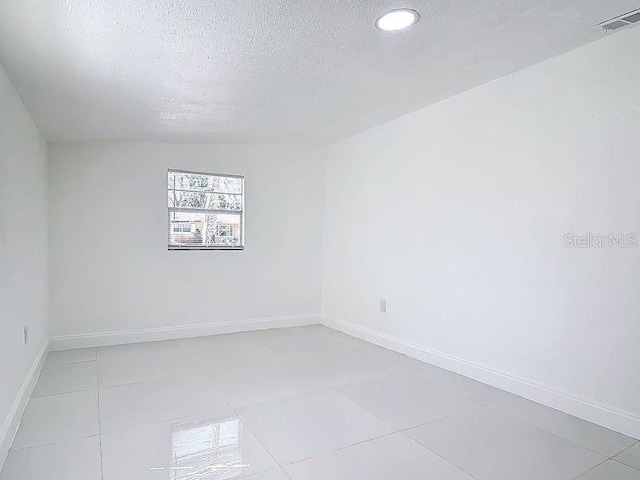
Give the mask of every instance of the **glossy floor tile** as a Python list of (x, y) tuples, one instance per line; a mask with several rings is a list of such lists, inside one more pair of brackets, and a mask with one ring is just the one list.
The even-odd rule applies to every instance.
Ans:
[(321, 326), (312, 326), (186, 339), (73, 350), (49, 353), (0, 476), (0, 480), (229, 480), (233, 479), (270, 480), (387, 480), (640, 480), (640, 445), (636, 440), (457, 375)]
[(275, 469), (265, 472), (256, 474), (245, 477), (243, 477), (247, 480), (290, 480), (290, 477), (281, 469)]
[(332, 392), (324, 391), (258, 404), (244, 408), (239, 411), (240, 417), (258, 437), (269, 451), (280, 464), (287, 464), (387, 434), (393, 431), (391, 427), (344, 397)]
[(407, 434), (434, 452), (453, 463), (479, 480), (540, 480), (569, 480), (603, 462), (607, 457), (532, 426), (487, 407), (478, 407), (473, 410), (466, 411), (441, 420), (408, 430)]
[(289, 329), (283, 333), (279, 333), (274, 330), (269, 330), (263, 331), (257, 339), (263, 346), (278, 356), (284, 356), (289, 358), (316, 354), (321, 353), (331, 353), (350, 349), (350, 347), (334, 340), (328, 335), (329, 329), (324, 330), (316, 328), (301, 327)]
[(98, 417), (98, 398), (96, 389), (91, 391), (70, 393), (30, 399), (24, 414), (14, 441), (12, 447), (14, 449), (44, 445), (61, 441), (82, 438), (99, 434)]
[(202, 376), (186, 376), (182, 378), (165, 379), (100, 389), (100, 423), (101, 433), (108, 433), (135, 427), (150, 425), (157, 422), (197, 417), (204, 418), (215, 418), (233, 413), (230, 408), (216, 391)]
[(97, 361), (87, 361), (83, 362), (46, 365), (42, 370), (39, 379), (33, 392), (31, 397), (37, 397), (90, 390), (95, 390), (97, 387)]
[(193, 371), (195, 367), (192, 360), (185, 351), (180, 348), (176, 341), (167, 342), (152, 342), (145, 344), (134, 344), (99, 348), (97, 352), (100, 388), (137, 383), (175, 377), (181, 377), (186, 372)]
[(473, 480), (473, 478), (448, 462), (404, 435), (396, 433), (296, 463), (284, 467), (293, 480), (350, 480), (354, 479), (379, 480), (397, 479), (408, 480)]
[(279, 466), (255, 437), (236, 415), (226, 417), (188, 422), (164, 423), (103, 435), (102, 444), (104, 480), (117, 480), (131, 478), (142, 480), (162, 478), (185, 479), (205, 478), (210, 479), (225, 479), (246, 476), (275, 469)]
[(84, 348), (82, 349), (76, 349), (60, 351), (55, 351), (49, 352), (46, 362), (47, 365), (62, 364), (91, 361), (95, 361), (97, 358), (97, 348)]
[(458, 411), (475, 407), (477, 404), (457, 393), (441, 389), (423, 379), (414, 373), (409, 373), (387, 377), (380, 379), (358, 383), (335, 389), (338, 393), (347, 397), (360, 406), (396, 428), (402, 430), (448, 416)]
[(300, 356), (296, 353), (290, 358), (281, 355), (276, 362), (261, 362), (243, 367), (205, 373), (210, 380), (230, 404), (237, 407), (349, 384), (366, 380), (378, 378), (421, 368), (424, 364), (395, 353), (377, 356), (354, 350), (341, 350), (330, 353), (317, 353)]
[(362, 381), (385, 377), (391, 375), (413, 371), (423, 367), (422, 363), (402, 355), (387, 351), (376, 354), (367, 353), (356, 350), (350, 350), (307, 359), (307, 363), (301, 363), (305, 370), (303, 374), (315, 379), (319, 388), (327, 388), (340, 386)]
[(575, 480), (640, 480), (640, 471), (617, 462), (613, 460), (610, 460), (597, 466), (585, 473), (575, 478)]
[(207, 374), (207, 377), (230, 405), (234, 407), (238, 407), (310, 392), (319, 388), (311, 376), (305, 375), (303, 365), (299, 362), (287, 362), (277, 366), (270, 364), (258, 364), (248, 367)]
[(435, 385), (439, 388), (453, 391), (483, 405), (498, 401), (511, 395), (508, 393), (496, 388), (443, 369), (434, 366), (428, 365), (417, 373), (424, 379)]
[(508, 414), (525, 422), (595, 451), (609, 457), (616, 455), (622, 451), (636, 443), (635, 439), (563, 413), (517, 396), (512, 396), (490, 405), (491, 407)]
[(7, 459), (0, 475), (0, 480), (101, 480), (100, 439), (98, 435), (94, 436), (47, 445), (10, 451)]
[(254, 335), (248, 334), (232, 334), (226, 335), (178, 340), (178, 344), (188, 355), (192, 360), (209, 373), (220, 372), (258, 365), (266, 366), (275, 364), (280, 360), (273, 352), (260, 343)]
[(640, 442), (637, 443), (617, 455), (615, 458), (617, 461), (637, 469), (640, 470)]

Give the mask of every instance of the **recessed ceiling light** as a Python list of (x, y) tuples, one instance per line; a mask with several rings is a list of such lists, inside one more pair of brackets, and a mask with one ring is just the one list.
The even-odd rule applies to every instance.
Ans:
[(419, 20), (420, 16), (417, 11), (410, 9), (397, 9), (386, 13), (376, 20), (375, 25), (378, 29), (385, 31), (395, 31), (405, 29), (415, 24)]

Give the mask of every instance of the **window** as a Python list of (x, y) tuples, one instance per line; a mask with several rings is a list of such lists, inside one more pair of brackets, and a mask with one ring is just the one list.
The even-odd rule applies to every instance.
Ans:
[(242, 249), (244, 245), (244, 178), (239, 176), (212, 174), (174, 170), (168, 170), (168, 248), (174, 250), (187, 249)]
[(175, 233), (191, 233), (192, 229), (192, 223), (188, 222), (177, 221), (172, 224), (172, 232)]
[(217, 235), (223, 237), (233, 237), (234, 233), (233, 225), (218, 225), (217, 228)]

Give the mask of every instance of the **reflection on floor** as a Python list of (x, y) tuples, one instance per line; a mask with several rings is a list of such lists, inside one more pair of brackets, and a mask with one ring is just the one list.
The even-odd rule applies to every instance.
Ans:
[[(242, 424), (238, 417), (230, 417), (212, 421), (198, 422), (194, 424), (173, 424), (171, 436), (172, 448), (171, 461), (167, 470), (176, 478), (206, 478), (216, 473), (215, 478), (226, 479), (231, 479), (239, 476), (243, 468), (249, 468), (251, 465), (244, 464), (242, 446), (240, 442)], [(152, 470), (165, 470), (164, 466), (151, 467)]]
[(468, 379), (319, 326), (315, 326), (50, 353), (1, 474), (0, 480), (193, 480), (197, 479), (308, 480), (379, 480), (392, 478), (406, 480), (640, 480), (640, 442), (625, 436)]

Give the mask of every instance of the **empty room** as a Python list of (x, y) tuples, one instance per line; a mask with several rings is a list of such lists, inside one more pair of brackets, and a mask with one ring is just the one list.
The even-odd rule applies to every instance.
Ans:
[(640, 61), (640, 0), (71, 0), (1, 0), (0, 5), (0, 480), (640, 480)]

